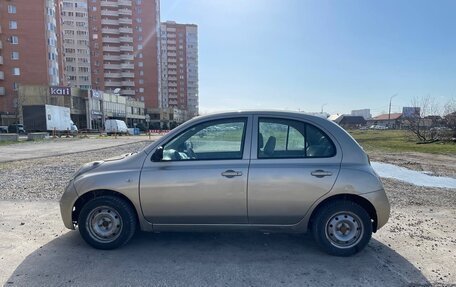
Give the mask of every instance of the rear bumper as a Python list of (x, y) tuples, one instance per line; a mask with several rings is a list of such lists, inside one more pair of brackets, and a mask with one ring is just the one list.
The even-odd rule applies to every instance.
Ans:
[(374, 207), (376, 211), (377, 217), (377, 230), (384, 226), (387, 222), (389, 218), (390, 214), (390, 204), (387, 197), (385, 192), (384, 189), (382, 189), (377, 191), (364, 194), (361, 194), (361, 196), (368, 200), (370, 202), (371, 202)]

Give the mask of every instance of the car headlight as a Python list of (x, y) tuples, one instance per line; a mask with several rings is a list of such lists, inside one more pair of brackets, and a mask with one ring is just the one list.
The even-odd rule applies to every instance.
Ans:
[(75, 172), (71, 178), (72, 179), (74, 179), (79, 176), (99, 166), (104, 162), (102, 161), (93, 161), (95, 162), (90, 162), (85, 164), (76, 172)]

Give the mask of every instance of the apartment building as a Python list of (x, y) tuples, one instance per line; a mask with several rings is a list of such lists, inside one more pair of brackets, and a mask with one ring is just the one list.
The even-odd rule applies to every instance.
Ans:
[(18, 104), (18, 86), (25, 84), (36, 84), (59, 85), (58, 41), (56, 18), (56, 6), (54, 0), (34, 0), (31, 6), (30, 1), (10, 0), (0, 0), (0, 124), (5, 125), (16, 121), (16, 112)]
[(187, 120), (198, 115), (198, 39), (197, 26), (193, 24), (181, 24), (171, 21), (161, 23), (160, 41), (161, 55), (161, 88), (162, 92), (160, 100), (160, 107), (163, 109), (178, 109), (184, 112), (184, 118)]
[(146, 109), (158, 108), (158, 100), (160, 92), (159, 70), (159, 38), (157, 34), (159, 27), (159, 0), (88, 0), (88, 7), (89, 31), (91, 56), (91, 82), (93, 89), (119, 93), (122, 96), (133, 97), (145, 103)]
[(58, 6), (59, 14), (58, 20), (59, 22), (60, 41), (62, 70), (62, 82), (65, 86), (76, 87), (83, 89), (91, 89), (91, 83), (90, 51), (89, 40), (88, 13), (88, 7), (87, 0), (59, 0)]

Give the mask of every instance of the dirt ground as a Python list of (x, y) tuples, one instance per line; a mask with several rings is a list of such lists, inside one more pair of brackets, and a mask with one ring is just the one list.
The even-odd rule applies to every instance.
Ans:
[[(392, 206), (390, 221), (376, 233), (366, 249), (351, 258), (341, 258), (329, 256), (320, 251), (309, 235), (242, 233), (172, 233), (152, 234), (138, 233), (129, 245), (114, 251), (101, 251), (90, 248), (82, 240), (77, 231), (66, 230), (61, 222), (57, 200), (53, 197), (31, 197), (27, 200), (9, 195), (0, 200), (0, 283), (9, 286), (80, 286), (133, 285), (168, 286), (456, 286), (456, 189), (420, 187), (390, 179), (383, 179), (384, 184)], [(456, 177), (456, 156), (432, 155), (410, 153), (392, 154), (372, 153), (371, 160), (392, 163), (412, 169), (431, 172), (435, 175)], [(0, 166), (0, 171), (5, 179), (27, 165), (58, 170), (59, 156), (51, 162), (44, 159), (5, 163)], [(107, 156), (126, 152), (126, 146), (104, 150), (100, 155)], [(83, 152), (78, 155), (78, 161), (94, 159), (94, 152)], [(52, 190), (51, 178), (42, 177), (43, 185)], [(62, 162), (68, 162), (67, 156), (61, 156)], [(9, 186), (5, 186), (9, 191), (14, 190)], [(64, 170), (66, 176), (72, 172)]]

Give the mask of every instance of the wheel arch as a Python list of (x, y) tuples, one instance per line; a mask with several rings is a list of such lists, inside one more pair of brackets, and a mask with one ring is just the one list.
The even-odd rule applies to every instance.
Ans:
[(370, 217), (372, 221), (372, 228), (373, 232), (377, 231), (378, 222), (376, 209), (369, 201), (361, 196), (353, 194), (338, 194), (327, 198), (318, 204), (313, 210), (310, 217), (308, 226), (310, 227), (312, 226), (312, 222), (316, 214), (323, 208), (330, 203), (337, 201), (350, 201), (356, 203), (366, 210)]
[(126, 201), (135, 212), (136, 218), (137, 223), (141, 223), (139, 221), (139, 216), (138, 211), (133, 203), (128, 197), (121, 193), (112, 190), (100, 189), (101, 190), (96, 190), (90, 191), (85, 193), (77, 199), (73, 206), (72, 211), (72, 222), (77, 223), (80, 211), (85, 204), (91, 200), (97, 197), (104, 196), (111, 196), (119, 198), (121, 198)]

